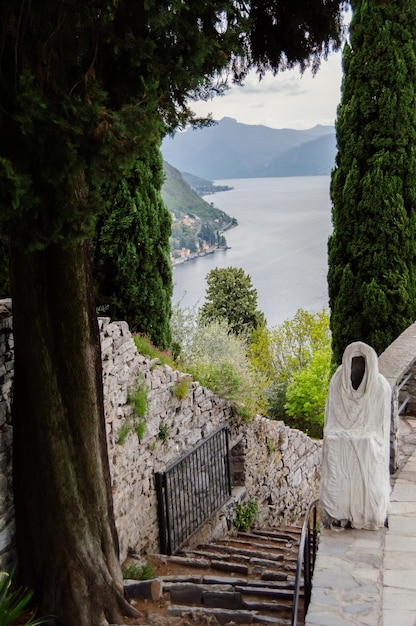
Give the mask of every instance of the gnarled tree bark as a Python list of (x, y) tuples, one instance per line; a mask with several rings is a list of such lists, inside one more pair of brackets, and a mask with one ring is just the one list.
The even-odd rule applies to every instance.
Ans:
[(136, 613), (124, 598), (121, 570), (118, 558), (118, 542), (113, 514), (109, 465), (107, 451), (102, 392), (101, 350), (94, 301), (87, 244), (71, 242), (51, 245), (43, 251), (24, 253), (12, 248), (13, 309), (15, 344), (15, 372), (13, 414), (14, 434), (14, 489), (20, 578), (23, 584), (34, 590), (41, 613), (55, 615), (55, 625), (75, 626), (104, 626), (109, 623), (123, 623), (122, 615)]

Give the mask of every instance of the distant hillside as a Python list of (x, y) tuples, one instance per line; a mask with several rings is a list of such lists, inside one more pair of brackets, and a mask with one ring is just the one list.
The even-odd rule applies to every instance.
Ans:
[(335, 164), (336, 146), (336, 142), (335, 133), (332, 133), (304, 143), (287, 151), (257, 173), (257, 177), (273, 177), (296, 176), (326, 175), (330, 173)]
[[(230, 118), (223, 118), (218, 124), (205, 128), (176, 133), (174, 137), (165, 138), (162, 145), (162, 152), (166, 160), (180, 170), (204, 178), (212, 180), (249, 177), (329, 174), (335, 161), (335, 129), (330, 126), (316, 126), (308, 130), (274, 129), (263, 126), (241, 124)], [(308, 147), (308, 143), (315, 144)]]
[(199, 177), (187, 172), (180, 172), (183, 178), (198, 195), (202, 196), (211, 194), (232, 189), (233, 188), (226, 185), (216, 185), (211, 181)]
[[(170, 239), (171, 253), (174, 258), (183, 260), (193, 255), (204, 254), (218, 247), (223, 247), (227, 245), (223, 234), (224, 230), (236, 224), (236, 220), (203, 199), (197, 194), (183, 178), (180, 172), (164, 160), (164, 170), (166, 178), (161, 191), (163, 199), (172, 216), (172, 234)], [(209, 186), (211, 181), (202, 181)]]
[[(201, 198), (198, 194), (184, 179), (181, 173), (174, 167), (164, 160), (164, 170), (166, 178), (162, 187), (161, 193), (164, 201), (170, 212), (174, 213), (177, 218), (195, 215), (202, 221), (210, 221), (219, 220), (226, 223), (232, 219), (222, 211), (216, 208), (210, 203)], [(211, 181), (205, 181), (206, 184)]]

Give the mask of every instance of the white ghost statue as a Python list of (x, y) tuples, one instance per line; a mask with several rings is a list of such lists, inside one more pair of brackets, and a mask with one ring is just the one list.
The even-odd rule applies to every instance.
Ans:
[(373, 348), (362, 342), (354, 342), (345, 349), (342, 362), (330, 381), (325, 417), (320, 495), (320, 512), (322, 524), (327, 527), (336, 526), (344, 527), (348, 522), (354, 529), (375, 529), (385, 525), (387, 514), (390, 490), (389, 466), (391, 397), (391, 389), (386, 379), (379, 373), (377, 356)]

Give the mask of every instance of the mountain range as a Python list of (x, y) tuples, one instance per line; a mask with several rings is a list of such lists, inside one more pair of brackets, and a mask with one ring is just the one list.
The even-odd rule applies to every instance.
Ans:
[(335, 163), (336, 147), (335, 130), (333, 126), (318, 125), (308, 130), (276, 129), (260, 125), (250, 125), (239, 123), (234, 119), (225, 117), (214, 125), (196, 129), (189, 129), (183, 132), (178, 132), (172, 137), (166, 137), (162, 144), (162, 153), (165, 160), (182, 172), (188, 172), (194, 175), (211, 180), (239, 178), (293, 176), (322, 175), (329, 175)]

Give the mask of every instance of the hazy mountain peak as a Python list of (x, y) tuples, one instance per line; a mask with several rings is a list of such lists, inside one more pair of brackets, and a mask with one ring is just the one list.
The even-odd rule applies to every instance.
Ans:
[(329, 174), (335, 162), (335, 127), (319, 125), (307, 130), (277, 129), (259, 125), (249, 125), (241, 123), (230, 117), (224, 117), (215, 125), (199, 129), (195, 131), (191, 129), (164, 140), (162, 144), (163, 157), (178, 169), (211, 180), (268, 176), (285, 176)]

